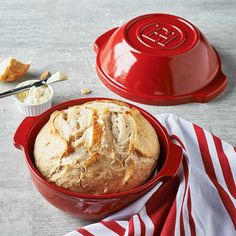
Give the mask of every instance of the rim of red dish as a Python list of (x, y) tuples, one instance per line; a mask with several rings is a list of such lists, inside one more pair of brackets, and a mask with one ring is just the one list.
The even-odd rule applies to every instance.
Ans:
[[(38, 170), (35, 166), (29, 154), (27, 146), (24, 149), (24, 153), (26, 158), (27, 164), (30, 169), (31, 173), (35, 175), (38, 179), (49, 187), (65, 195), (82, 198), (95, 199), (105, 199), (118, 198), (130, 194), (136, 194), (148, 188), (156, 182), (159, 178), (164, 176), (159, 174), (166, 165), (167, 159), (166, 159), (161, 168), (155, 176), (142, 185), (124, 192), (100, 195), (90, 194), (81, 193), (69, 190), (55, 185), (49, 182)], [(55, 110), (63, 107), (67, 105), (76, 105), (76, 102), (83, 101), (79, 105), (89, 101), (96, 100), (116, 100), (118, 99), (103, 98), (95, 97), (90, 98), (81, 98), (64, 102), (57, 105), (51, 108), (45, 112), (38, 116), (37, 120), (29, 132), (28, 137), (32, 130), (43, 117), (50, 114)], [(168, 145), (165, 146), (169, 147), (170, 144), (172, 144), (169, 137), (164, 128), (157, 119), (148, 112), (132, 104), (125, 102), (128, 106), (133, 107), (139, 110), (143, 114), (149, 118), (149, 122), (151, 120), (161, 128), (165, 141)], [(169, 155), (169, 148), (166, 149), (166, 157), (170, 156)]]

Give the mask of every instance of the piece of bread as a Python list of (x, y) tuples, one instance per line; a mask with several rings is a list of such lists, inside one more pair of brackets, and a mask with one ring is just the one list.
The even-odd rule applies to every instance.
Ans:
[(3, 81), (14, 81), (26, 74), (30, 66), (30, 64), (25, 64), (19, 61), (14, 58), (10, 57), (9, 57), (5, 59), (0, 63), (0, 82)]
[(104, 194), (122, 192), (134, 188), (143, 184), (151, 175), (156, 165), (160, 150), (158, 138), (154, 128), (140, 113), (137, 109), (128, 107), (125, 103), (113, 100), (97, 100), (94, 101), (70, 107), (66, 110), (56, 111), (52, 113), (49, 120), (37, 135), (35, 142), (34, 151), (35, 163), (39, 171), (51, 182), (61, 187), (82, 193), (97, 194)]

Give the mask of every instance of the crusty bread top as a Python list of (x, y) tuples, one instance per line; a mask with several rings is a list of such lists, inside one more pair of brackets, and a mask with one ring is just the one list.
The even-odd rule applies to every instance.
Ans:
[(151, 125), (140, 113), (137, 109), (128, 107), (125, 103), (114, 100), (98, 100), (70, 107), (66, 110), (56, 111), (52, 113), (50, 119), (41, 130), (36, 138), (34, 150), (35, 162), (38, 169), (49, 181), (54, 183), (59, 186), (83, 193), (99, 194), (114, 193), (124, 191), (139, 186), (145, 182), (152, 172), (156, 164), (159, 154), (159, 145), (158, 138), (154, 129)]

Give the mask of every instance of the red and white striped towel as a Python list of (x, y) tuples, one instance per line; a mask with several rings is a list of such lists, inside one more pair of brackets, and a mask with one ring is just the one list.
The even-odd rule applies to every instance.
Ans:
[(98, 223), (92, 224), (78, 229), (65, 235), (68, 236), (78, 236), (82, 235), (89, 236), (95, 235), (102, 236), (129, 235), (144, 235), (148, 236), (155, 235), (194, 235), (225, 236), (236, 235), (236, 187), (235, 183), (236, 177), (236, 148), (225, 142), (198, 126), (180, 118), (174, 115), (163, 114), (156, 117), (167, 130), (170, 136), (175, 139), (184, 151), (184, 158), (178, 176), (172, 180), (157, 184), (153, 189), (144, 196), (120, 211), (104, 219)]

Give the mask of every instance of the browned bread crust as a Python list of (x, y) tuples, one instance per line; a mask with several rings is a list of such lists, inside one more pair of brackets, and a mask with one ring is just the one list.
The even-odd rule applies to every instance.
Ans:
[(7, 82), (14, 81), (25, 75), (28, 70), (30, 66), (30, 64), (25, 64), (15, 59), (15, 58), (10, 57), (6, 59), (0, 64), (0, 81), (5, 81)]

